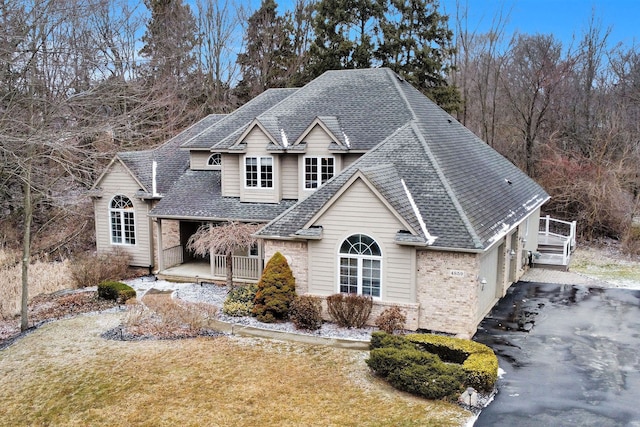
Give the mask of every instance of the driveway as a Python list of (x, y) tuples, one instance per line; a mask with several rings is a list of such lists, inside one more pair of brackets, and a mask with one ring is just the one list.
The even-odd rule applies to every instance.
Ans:
[(494, 401), (482, 411), (475, 424), (476, 427), (489, 426), (640, 426), (640, 290), (610, 289), (594, 286), (586, 279), (584, 284), (560, 284), (529, 282), (520, 282), (513, 286), (509, 293), (483, 322), (475, 338), (493, 348), (498, 356), (503, 375), (498, 382), (498, 393)]

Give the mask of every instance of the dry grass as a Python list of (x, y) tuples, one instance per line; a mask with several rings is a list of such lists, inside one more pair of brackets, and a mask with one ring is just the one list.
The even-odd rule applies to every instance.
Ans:
[[(0, 319), (13, 317), (20, 313), (21, 285), (21, 265), (19, 262), (19, 257), (15, 252), (11, 252), (0, 250), (0, 286), (2, 297), (0, 300)], [(29, 295), (30, 299), (42, 293), (51, 293), (63, 289), (67, 289), (72, 287), (72, 281), (70, 277), (69, 264), (66, 260), (62, 262), (50, 262), (36, 261), (29, 266)]]
[(124, 342), (102, 340), (98, 334), (120, 323), (119, 314), (101, 314), (64, 320), (46, 325), (0, 353), (0, 376), (4, 379), (0, 391), (0, 426), (24, 425), (193, 426), (249, 426), (264, 425), (297, 426), (462, 426), (471, 414), (451, 404), (421, 400), (396, 391), (371, 376), (363, 360), (367, 352), (303, 345), (256, 339), (220, 337), (169, 341)]

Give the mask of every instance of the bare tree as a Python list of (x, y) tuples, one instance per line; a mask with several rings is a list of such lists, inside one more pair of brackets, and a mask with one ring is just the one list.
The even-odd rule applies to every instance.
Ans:
[(237, 222), (229, 222), (222, 225), (214, 224), (206, 224), (200, 227), (189, 239), (187, 243), (187, 248), (196, 254), (202, 256), (219, 253), (224, 254), (226, 258), (226, 284), (230, 289), (233, 285), (233, 255), (237, 250), (247, 249), (253, 245), (256, 241), (253, 235), (261, 225)]
[(238, 30), (241, 26), (246, 14), (245, 8), (239, 3), (233, 0), (197, 0), (198, 47), (198, 58), (200, 75), (203, 79), (204, 94), (209, 112), (228, 112), (233, 105), (229, 98), (231, 85), (238, 79), (238, 68), (235, 61), (238, 47), (241, 43), (242, 35)]
[(520, 134), (521, 146), (515, 150), (521, 155), (515, 159), (530, 176), (535, 176), (535, 148), (548, 115), (549, 109), (555, 99), (557, 89), (567, 74), (570, 67), (570, 61), (562, 58), (562, 44), (552, 36), (540, 35), (517, 35), (512, 42), (512, 47), (507, 56), (501, 80), (506, 100), (513, 113), (511, 124)]

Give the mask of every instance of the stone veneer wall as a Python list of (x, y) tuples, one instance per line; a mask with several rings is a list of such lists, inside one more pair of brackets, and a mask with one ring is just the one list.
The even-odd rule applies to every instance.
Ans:
[(308, 266), (307, 241), (286, 241), (264, 240), (264, 253), (265, 265), (276, 252), (279, 252), (286, 257), (296, 282), (296, 292), (300, 295), (308, 293)]
[(469, 338), (476, 332), (477, 326), (476, 321), (478, 306), (478, 259), (476, 254), (457, 253), (451, 252), (418, 250), (417, 255), (417, 300), (420, 305), (419, 328), (424, 329), (455, 334), (462, 337)]

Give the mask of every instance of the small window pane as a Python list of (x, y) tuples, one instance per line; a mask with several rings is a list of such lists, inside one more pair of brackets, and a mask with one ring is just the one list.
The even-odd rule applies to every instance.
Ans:
[(207, 164), (210, 166), (220, 166), (221, 164), (221, 154), (219, 153), (213, 153), (209, 158)]

